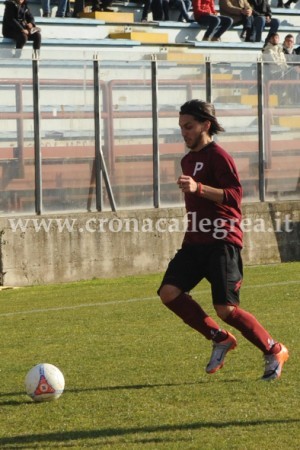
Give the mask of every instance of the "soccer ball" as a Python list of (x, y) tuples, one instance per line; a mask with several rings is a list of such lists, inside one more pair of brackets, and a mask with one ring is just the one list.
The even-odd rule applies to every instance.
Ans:
[(55, 366), (51, 364), (46, 363), (42, 363), (37, 365), (30, 369), (26, 376), (25, 381), (25, 385), (26, 393), (36, 402), (52, 401), (58, 399), (62, 394), (64, 389), (65, 383), (64, 377), (61, 371)]

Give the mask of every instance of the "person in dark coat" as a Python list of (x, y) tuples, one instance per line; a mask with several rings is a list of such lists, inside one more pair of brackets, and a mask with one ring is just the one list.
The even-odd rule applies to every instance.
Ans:
[(178, 22), (182, 22), (184, 21), (188, 23), (194, 21), (190, 18), (189, 13), (189, 11), (193, 2), (190, 0), (170, 0), (169, 3), (169, 7), (172, 9), (176, 9), (179, 11), (179, 15), (177, 20)]
[(169, 0), (145, 0), (142, 15), (141, 21), (143, 22), (147, 22), (149, 12), (152, 11), (152, 17), (154, 21), (168, 21), (169, 19)]
[(16, 42), (16, 49), (22, 49), (28, 40), (33, 41), (33, 47), (35, 50), (39, 50), (41, 45), (41, 31), (35, 24), (34, 18), (27, 4), (26, 0), (7, 0), (5, 3), (5, 7), (2, 25), (2, 33), (4, 37), (14, 39)]
[(296, 48), (294, 48), (295, 42), (294, 38), (292, 34), (287, 34), (284, 39), (283, 45), (282, 48), (287, 60), (293, 60), (293, 57), (297, 55), (300, 55), (300, 46), (299, 46)]
[(278, 28), (279, 28), (280, 22), (277, 18), (273, 18), (271, 8), (267, 0), (248, 0), (252, 9), (252, 14), (254, 18), (253, 30), (253, 34), (249, 39), (249, 41), (258, 42), (262, 42), (262, 33), (266, 27), (270, 30), (264, 42), (267, 43), (269, 39), (273, 34), (277, 32)]

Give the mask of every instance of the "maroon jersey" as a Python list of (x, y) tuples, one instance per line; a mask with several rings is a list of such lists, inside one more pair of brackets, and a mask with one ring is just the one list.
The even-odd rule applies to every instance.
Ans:
[(201, 150), (196, 152), (190, 152), (183, 157), (181, 163), (183, 174), (192, 177), (195, 181), (216, 188), (224, 189), (224, 198), (222, 204), (217, 203), (201, 197), (195, 193), (185, 193), (185, 200), (188, 223), (186, 232), (183, 243), (186, 244), (205, 244), (214, 243), (221, 240), (231, 243), (239, 247), (242, 247), (243, 234), (241, 228), (241, 211), (242, 189), (234, 160), (227, 152), (213, 141)]

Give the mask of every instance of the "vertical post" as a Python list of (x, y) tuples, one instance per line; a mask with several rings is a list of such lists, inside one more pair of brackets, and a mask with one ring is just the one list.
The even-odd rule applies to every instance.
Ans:
[(23, 102), (22, 93), (23, 87), (22, 82), (16, 82), (16, 111), (20, 114), (16, 124), (17, 126), (17, 144), (16, 153), (14, 156), (18, 158), (18, 174), (15, 174), (17, 177), (22, 178), (24, 177), (24, 129), (23, 122), (24, 120), (22, 115), (23, 111)]
[(34, 128), (34, 148), (35, 180), (35, 211), (38, 216), (42, 213), (42, 187), (41, 164), (41, 150), (40, 127), (40, 103), (39, 80), (39, 65), (38, 56), (35, 52), (32, 59), (33, 87), (33, 106)]
[(101, 137), (100, 102), (99, 74), (99, 62), (95, 54), (93, 62), (94, 84), (94, 121), (95, 143), (95, 164), (96, 200), (96, 207), (97, 211), (102, 211), (103, 198), (102, 197), (102, 176), (101, 153)]
[(158, 118), (158, 92), (157, 69), (157, 62), (156, 55), (152, 55), (151, 68), (152, 99), (152, 129), (153, 151), (153, 204), (155, 208), (159, 208), (160, 204), (160, 166), (159, 143)]
[(212, 101), (212, 83), (211, 66), (211, 62), (210, 57), (206, 57), (205, 63), (206, 81), (206, 101), (209, 103), (213, 102)]
[(258, 142), (259, 146), (258, 151), (259, 151), (258, 158), (259, 196), (261, 202), (265, 202), (265, 138), (264, 115), (264, 87), (263, 64), (260, 58), (257, 61), (257, 79), (258, 101)]
[(95, 162), (94, 166), (96, 187), (96, 205), (97, 211), (102, 211), (102, 205), (103, 201), (102, 194), (102, 175), (103, 175), (112, 211), (116, 211), (116, 206), (104, 158), (101, 146), (101, 113), (100, 98), (99, 75), (99, 63), (97, 55), (95, 55), (93, 63), (94, 83), (94, 120), (95, 142)]

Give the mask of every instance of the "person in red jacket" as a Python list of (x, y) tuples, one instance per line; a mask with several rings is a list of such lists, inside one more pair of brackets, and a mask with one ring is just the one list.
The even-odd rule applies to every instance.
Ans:
[(232, 18), (225, 16), (217, 14), (214, 4), (214, 0), (192, 0), (192, 3), (195, 21), (200, 25), (207, 28), (203, 38), (204, 41), (220, 41), (221, 36), (232, 26), (233, 22)]
[(231, 326), (239, 330), (244, 337), (263, 352), (265, 360), (265, 369), (262, 379), (268, 381), (280, 377), (283, 364), (288, 358), (288, 350), (284, 345), (274, 340), (271, 336), (252, 314), (240, 308), (239, 294), (243, 276), (243, 266), (240, 252), (243, 244), (241, 224), (242, 215), (241, 210), (242, 188), (233, 158), (219, 145), (213, 141), (213, 135), (224, 130), (217, 120), (213, 104), (198, 100), (191, 100), (182, 105), (179, 114), (179, 124), (184, 141), (190, 150), (181, 160), (182, 172), (177, 182), (185, 197), (188, 223), (182, 246), (169, 264), (158, 291), (163, 304), (178, 316), (187, 324), (213, 343), (212, 354), (205, 371), (211, 375), (223, 367), (226, 354), (237, 346), (237, 340), (232, 334), (219, 326), (216, 321), (205, 312), (189, 293), (204, 277), (211, 285), (213, 304), (218, 317)]

